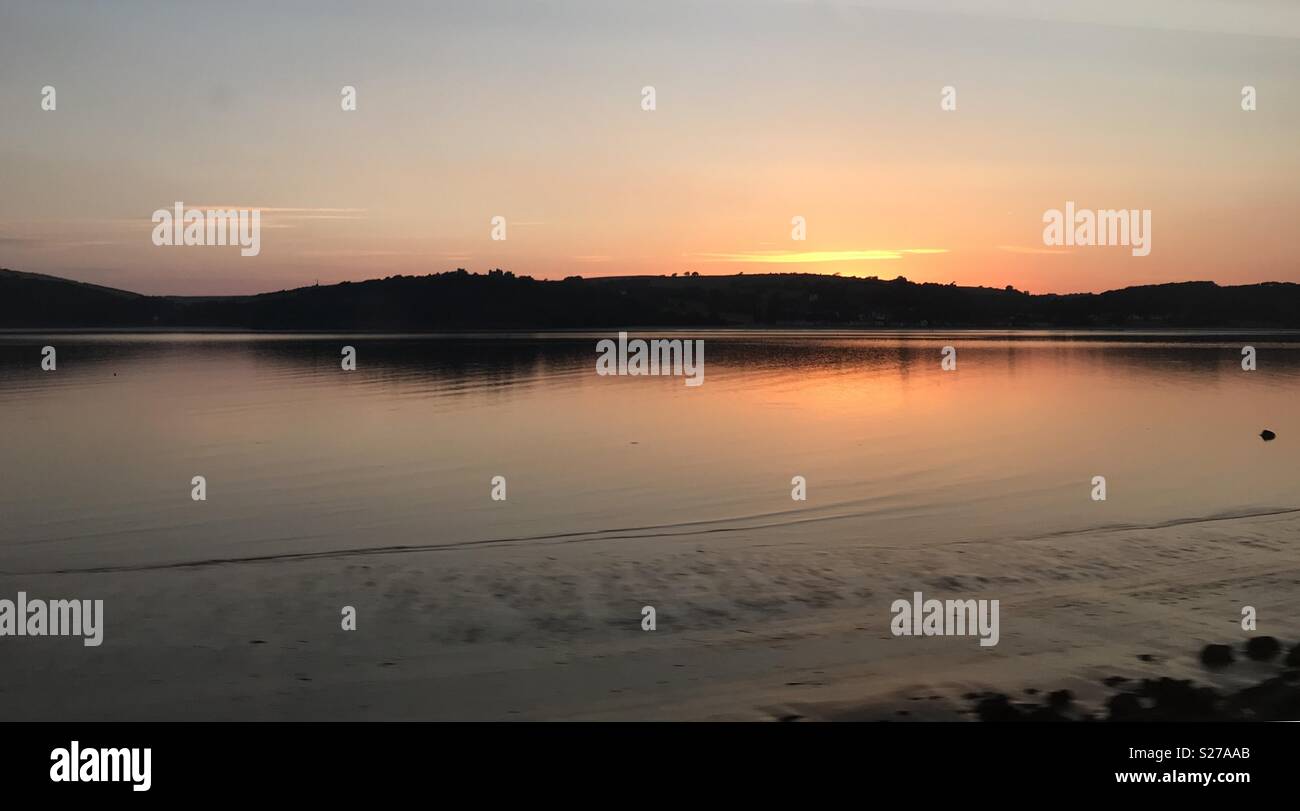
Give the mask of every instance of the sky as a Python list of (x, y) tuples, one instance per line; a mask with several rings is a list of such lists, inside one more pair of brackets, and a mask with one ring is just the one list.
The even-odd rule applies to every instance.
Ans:
[[(701, 0), (614, 0), (427, 2), (84, 2), (5, 0), (0, 14), (0, 266), (156, 294), (246, 294), (342, 280), (498, 268), (539, 278), (638, 274), (812, 272), (1069, 293), (1193, 279), (1231, 284), (1300, 279), (1300, 4), (1282, 0), (1100, 0), (1096, 2)], [(230, 246), (156, 246), (151, 215), (180, 201), (187, 206), (262, 209), (260, 252), (251, 257)], [(1071, 201), (1079, 208), (1151, 211), (1150, 254), (1136, 257), (1127, 246), (1044, 246), (1044, 214)], [(356, 88), (356, 110), (341, 109), (342, 87)], [(1245, 85), (1256, 88), (1256, 110), (1241, 109)], [(954, 88), (956, 109), (941, 109), (944, 87)], [(495, 216), (505, 218), (505, 240), (492, 239)], [(42, 109), (46, 85), (55, 88), (55, 110)], [(794, 217), (804, 218), (805, 240), (792, 239)], [(643, 109), (643, 87), (654, 87), (654, 110)]]

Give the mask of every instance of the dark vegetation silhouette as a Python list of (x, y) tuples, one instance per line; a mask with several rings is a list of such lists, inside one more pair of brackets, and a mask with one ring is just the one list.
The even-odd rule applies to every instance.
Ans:
[(0, 270), (0, 328), (59, 328), (437, 331), (446, 330), (567, 329), (666, 326), (690, 327), (999, 328), (1300, 328), (1300, 284), (1278, 282), (1224, 287), (1211, 282), (1188, 282), (1124, 288), (1097, 294), (1031, 294), (1008, 287), (1003, 289), (811, 274), (636, 276), (544, 281), (497, 270), (482, 275), (458, 271), (424, 276), (399, 276), (245, 296), (215, 297), (148, 296), (44, 275)]

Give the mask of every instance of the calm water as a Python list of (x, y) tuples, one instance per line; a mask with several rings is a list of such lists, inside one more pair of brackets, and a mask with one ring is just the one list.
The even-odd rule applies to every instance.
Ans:
[[(0, 336), (0, 570), (11, 573), (163, 564), (400, 546), (463, 545), (529, 537), (539, 543), (653, 543), (666, 536), (743, 532), (760, 544), (766, 532), (799, 533), (813, 544), (921, 545), (961, 539), (998, 539), (1300, 507), (1295, 448), (1300, 435), (1300, 337), (1275, 336), (889, 335), (706, 333), (705, 385), (692, 389), (679, 377), (599, 377), (594, 373), (598, 335), (435, 338), (211, 336)], [(1242, 372), (1239, 351), (1247, 342), (1259, 350), (1259, 371)], [(40, 372), (40, 347), (57, 346), (58, 371)], [(340, 346), (358, 347), (358, 371), (340, 370)], [(507, 477), (508, 501), (490, 500), (490, 479)], [(957, 346), (957, 371), (940, 370), (943, 345)], [(193, 503), (190, 480), (205, 475), (209, 500)], [(808, 501), (789, 498), (794, 475), (807, 477)], [(1090, 499), (1094, 475), (1107, 477), (1108, 501)], [(1279, 435), (1268, 444), (1257, 436), (1266, 427)]]

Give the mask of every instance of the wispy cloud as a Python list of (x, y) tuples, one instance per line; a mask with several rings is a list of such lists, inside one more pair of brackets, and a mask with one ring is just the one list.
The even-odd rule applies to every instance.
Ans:
[(688, 256), (708, 262), (794, 264), (852, 261), (897, 260), (907, 255), (923, 255), (947, 253), (947, 249), (935, 248), (906, 248), (904, 249), (887, 249), (795, 252), (783, 251), (767, 251), (732, 253), (706, 253), (688, 254)]
[(44, 237), (13, 237), (0, 235), (0, 247), (19, 249), (24, 249), (28, 248), (46, 250), (73, 249), (89, 247), (99, 247), (122, 244), (119, 240), (98, 240), (70, 239), (58, 236)]

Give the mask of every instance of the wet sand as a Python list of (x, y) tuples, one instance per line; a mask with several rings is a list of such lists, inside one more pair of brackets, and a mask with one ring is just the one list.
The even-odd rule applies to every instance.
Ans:
[[(95, 649), (68, 638), (6, 638), (6, 677), (0, 687), (0, 713), (9, 720), (343, 719), (348, 720), (970, 719), (974, 693), (1069, 689), (1081, 707), (1101, 707), (1112, 692), (1105, 679), (1186, 678), (1231, 691), (1276, 674), (1277, 665), (1245, 661), (1211, 672), (1196, 659), (1202, 645), (1270, 634), (1290, 644), (1300, 633), (1300, 513), (1284, 513), (1003, 541), (902, 548), (868, 540), (804, 543), (796, 525), (750, 537), (745, 532), (687, 534), (659, 539), (654, 547), (607, 538), (578, 542), (551, 541), (98, 572), (0, 575), (0, 594), (105, 599), (105, 642)], [(938, 598), (1001, 600), (1001, 643), (985, 649), (975, 637), (894, 637), (889, 633), (890, 603), (917, 590)], [(357, 608), (357, 631), (340, 629), (340, 610), (347, 604)], [(1257, 608), (1258, 630), (1241, 630), (1241, 608)], [(657, 630), (640, 629), (644, 605), (656, 606)]]

